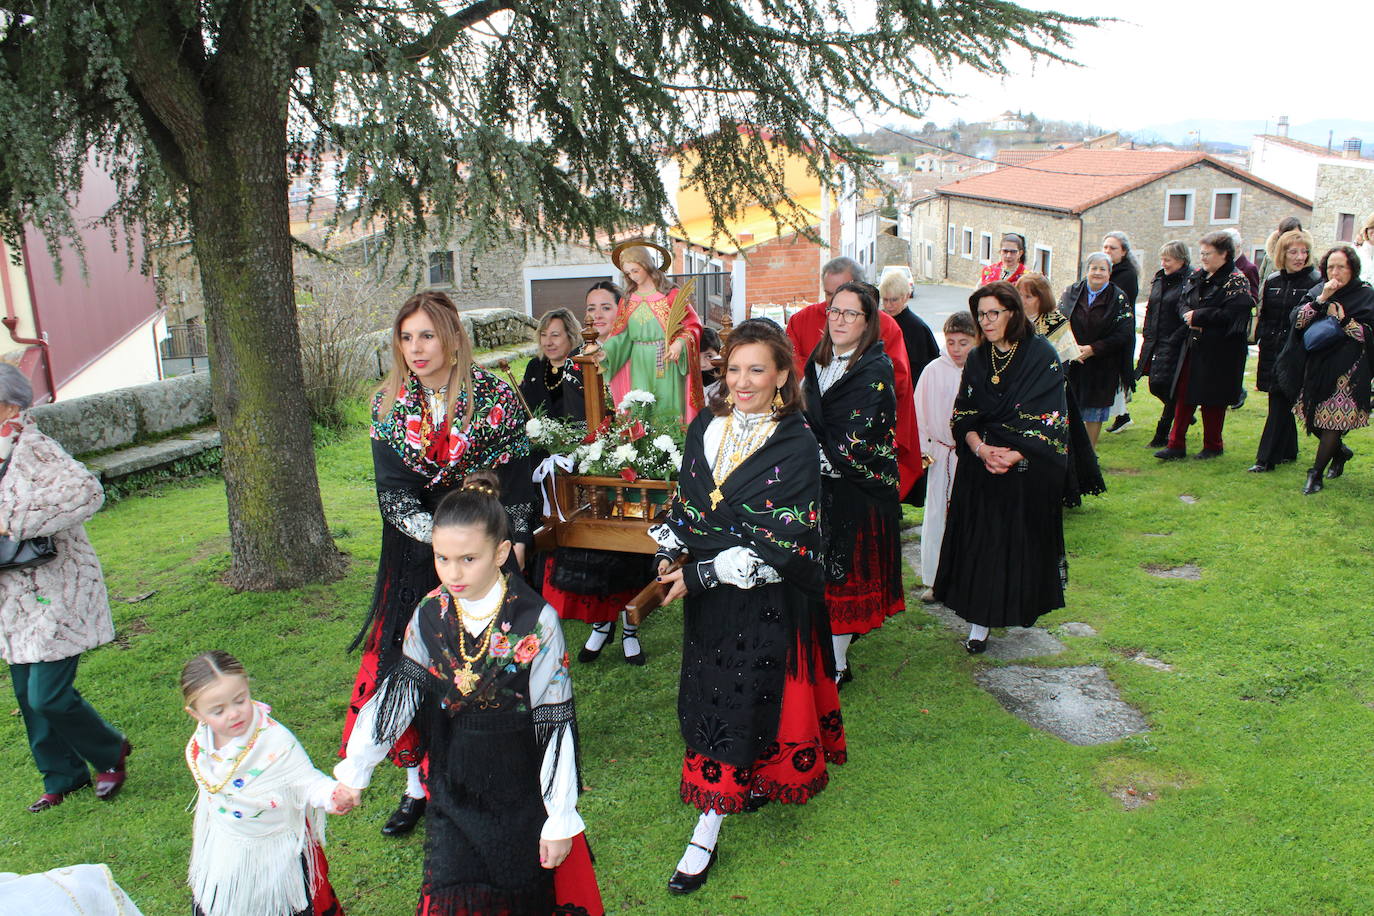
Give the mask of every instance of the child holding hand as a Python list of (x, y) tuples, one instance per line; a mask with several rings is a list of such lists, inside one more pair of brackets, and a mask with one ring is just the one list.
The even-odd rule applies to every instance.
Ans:
[(293, 733), (270, 715), (270, 707), (252, 700), (245, 668), (235, 657), (221, 650), (198, 655), (184, 665), (180, 682), (188, 713), (200, 723), (185, 749), (186, 762), (198, 786), (189, 877), (195, 916), (342, 916), (343, 911), (328, 880), (328, 867), (323, 853), (325, 812), (344, 813), (352, 806), (352, 795), (315, 767)]
[(516, 574), (503, 571), (512, 546), (495, 476), (482, 470), (468, 475), (462, 488), (445, 496), (433, 514), (432, 543), (440, 586), (420, 603), (405, 632), (402, 657), (359, 713), (345, 755), (334, 771), (354, 803), (398, 736), (414, 721), (429, 761), (426, 854), (418, 916), (546, 915), (557, 913), (604, 914), (576, 805), (579, 788), (575, 721), (567, 655), (557, 613)]

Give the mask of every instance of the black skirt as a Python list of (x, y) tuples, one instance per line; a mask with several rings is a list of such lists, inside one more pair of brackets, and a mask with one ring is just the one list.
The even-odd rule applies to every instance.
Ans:
[(1062, 524), (1062, 498), (1064, 472), (1049, 462), (1029, 463), (1026, 469), (993, 476), (972, 454), (961, 455), (953, 485), (934, 589), (935, 597), (969, 623), (988, 627), (1031, 626), (1040, 615), (1063, 606), (1067, 572)]
[(1062, 504), (1067, 507), (1081, 506), (1083, 495), (1096, 495), (1105, 493), (1107, 489), (1094, 448), (1086, 430), (1074, 393), (1070, 389), (1066, 394), (1069, 422), (1070, 443), (1068, 447), (1069, 457)]

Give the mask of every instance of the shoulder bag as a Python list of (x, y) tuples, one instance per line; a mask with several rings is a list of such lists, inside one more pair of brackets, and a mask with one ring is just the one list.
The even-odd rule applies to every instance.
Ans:
[[(17, 539), (7, 536), (0, 536), (0, 572), (40, 566), (56, 558), (57, 552), (52, 537), (38, 537), (26, 539)], [(6, 460), (0, 467), (0, 480), (7, 471), (10, 461)]]

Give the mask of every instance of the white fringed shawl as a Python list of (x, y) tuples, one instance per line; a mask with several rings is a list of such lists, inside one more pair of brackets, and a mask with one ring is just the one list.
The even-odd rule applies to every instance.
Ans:
[[(289, 916), (310, 906), (309, 890), (316, 887), (315, 857), (307, 845), (324, 844), (325, 812), (321, 805), (335, 782), (315, 768), (294, 734), (270, 716), (269, 706), (256, 702), (257, 712), (246, 738), (222, 748), (219, 762), (211, 759), (214, 738), (207, 726), (199, 726), (185, 749), (188, 766), (194, 761), (210, 788), (227, 778), (235, 757), (261, 725), (263, 731), (224, 789), (211, 795), (204, 783), (198, 785), (189, 881), (195, 901), (208, 916)], [(309, 873), (302, 872), (302, 855)]]

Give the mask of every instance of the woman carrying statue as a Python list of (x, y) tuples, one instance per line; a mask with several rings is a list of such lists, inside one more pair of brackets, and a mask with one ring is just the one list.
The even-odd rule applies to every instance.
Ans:
[(629, 389), (646, 390), (655, 396), (654, 414), (661, 419), (689, 424), (704, 404), (699, 370), (699, 344), (702, 325), (686, 291), (672, 285), (665, 274), (672, 260), (668, 250), (643, 239), (618, 245), (612, 252), (612, 262), (624, 273), (627, 292), (608, 337), (601, 344), (600, 359), (609, 381), (613, 400), (617, 405)]

